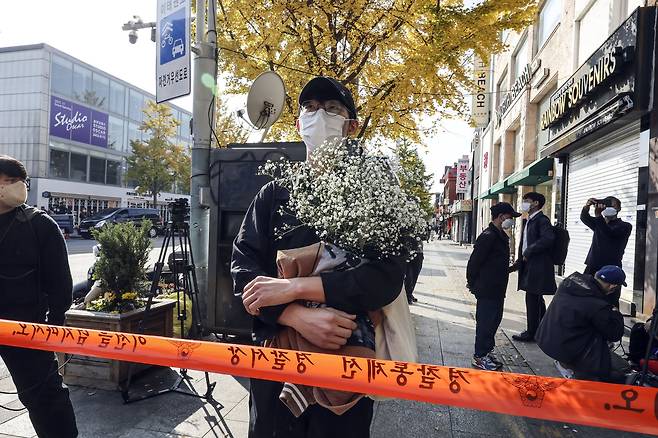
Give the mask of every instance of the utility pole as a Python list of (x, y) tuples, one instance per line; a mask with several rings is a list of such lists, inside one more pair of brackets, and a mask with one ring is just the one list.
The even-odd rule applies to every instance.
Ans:
[[(204, 85), (202, 79), (209, 76), (216, 82), (216, 12), (215, 0), (196, 0), (196, 33), (193, 66), (193, 141), (191, 164), (191, 200), (190, 239), (196, 267), (196, 273), (199, 289), (203, 297), (207, 296), (208, 280), (209, 220), (209, 209), (210, 205), (209, 192), (210, 183), (209, 172), (210, 161), (211, 127), (214, 123), (214, 95), (216, 87), (210, 89)], [(206, 301), (201, 299), (201, 314), (204, 319), (206, 315)], [(207, 26), (206, 32), (206, 3), (208, 3)]]

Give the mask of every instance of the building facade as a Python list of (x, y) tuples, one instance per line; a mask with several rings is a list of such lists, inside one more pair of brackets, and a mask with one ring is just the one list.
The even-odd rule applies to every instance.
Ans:
[[(478, 232), (488, 225), (491, 203), (506, 201), (518, 208), (524, 192), (535, 191), (544, 194), (548, 200), (543, 212), (555, 223), (563, 224), (570, 233), (571, 239), (567, 261), (557, 272), (566, 275), (583, 269), (593, 234), (580, 220), (580, 213), (587, 199), (615, 196), (623, 202), (620, 218), (633, 224), (633, 232), (625, 252), (623, 267), (631, 281), (621, 294), (626, 307), (635, 304), (640, 311), (650, 312), (654, 301), (645, 293), (646, 237), (646, 179), (649, 156), (649, 116), (653, 86), (656, 11), (640, 0), (546, 0), (540, 3), (535, 23), (521, 32), (501, 35), (510, 50), (490, 58), (487, 91), (489, 95), (489, 118), (480, 131), (480, 160), (477, 192), (479, 200), (476, 215)], [(519, 221), (510, 241), (515, 253), (521, 229)]]
[[(24, 162), (30, 176), (29, 205), (52, 209), (62, 206), (73, 213), (77, 221), (82, 208), (89, 214), (110, 207), (144, 207), (152, 205), (152, 198), (139, 196), (132, 185), (125, 181), (126, 159), (131, 153), (130, 140), (148, 140), (147, 134), (139, 130), (143, 115), (142, 111), (147, 100), (155, 100), (155, 96), (45, 44), (0, 48), (0, 153), (12, 156)], [(192, 140), (190, 130), (191, 113), (169, 104), (175, 118), (181, 123), (173, 141), (191, 148)], [(168, 199), (185, 196), (172, 187), (171, 192), (160, 193), (157, 206), (163, 211)]]

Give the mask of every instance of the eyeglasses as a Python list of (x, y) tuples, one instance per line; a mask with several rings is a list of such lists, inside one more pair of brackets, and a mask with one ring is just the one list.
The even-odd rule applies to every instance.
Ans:
[(340, 102), (336, 100), (330, 100), (322, 102), (315, 100), (309, 100), (301, 103), (300, 108), (300, 113), (310, 113), (315, 112), (321, 108), (325, 110), (329, 115), (339, 115), (343, 116), (347, 113), (348, 115), (349, 113), (348, 109)]

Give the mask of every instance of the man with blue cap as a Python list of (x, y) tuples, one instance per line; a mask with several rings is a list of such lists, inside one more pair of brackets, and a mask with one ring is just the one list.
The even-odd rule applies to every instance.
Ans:
[(622, 314), (609, 302), (608, 296), (616, 291), (620, 285), (626, 285), (626, 275), (620, 267), (609, 265), (601, 267), (594, 275), (584, 274), (576, 272), (567, 277), (560, 285), (539, 327), (536, 336), (537, 343), (543, 352), (555, 360), (555, 365), (564, 377), (618, 383), (622, 383), (630, 364), (609, 349), (609, 342), (618, 342), (624, 334), (624, 322)]

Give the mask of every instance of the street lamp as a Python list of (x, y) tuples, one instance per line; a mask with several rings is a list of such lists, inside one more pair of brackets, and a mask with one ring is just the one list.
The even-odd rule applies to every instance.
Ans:
[(150, 28), (151, 30), (151, 39), (154, 43), (156, 40), (156, 22), (144, 22), (140, 16), (134, 15), (133, 19), (122, 25), (122, 30), (129, 31), (129, 42), (134, 45), (137, 41), (138, 37), (137, 31), (141, 29)]

